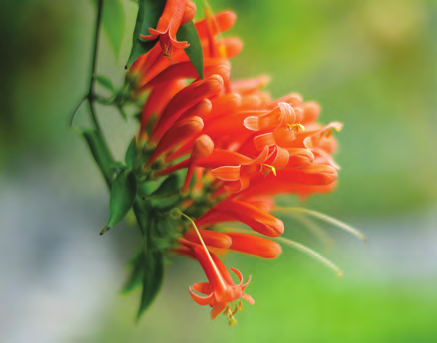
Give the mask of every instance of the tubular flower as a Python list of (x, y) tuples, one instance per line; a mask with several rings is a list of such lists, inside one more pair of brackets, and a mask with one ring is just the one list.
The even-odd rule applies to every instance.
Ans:
[[(339, 168), (331, 156), (336, 145), (332, 132), (341, 130), (342, 125), (336, 122), (323, 126), (317, 123), (320, 109), (316, 103), (303, 101), (300, 95), (292, 93), (275, 100), (260, 89), (270, 80), (266, 77), (235, 81), (231, 79), (231, 65), (229, 60), (241, 51), (242, 42), (235, 38), (221, 39), (221, 33), (231, 29), (236, 19), (235, 14), (229, 11), (213, 15), (207, 9), (206, 19), (195, 23), (203, 49), (205, 79), (200, 79), (195, 69), (182, 49), (188, 46), (188, 42), (177, 42), (175, 34), (181, 24), (194, 13), (191, 3), (184, 0), (169, 0), (156, 29), (150, 28), (145, 40), (159, 39), (160, 43), (139, 59), (132, 67), (139, 76), (135, 91), (140, 95), (149, 94), (144, 104), (138, 136), (138, 144), (144, 157), (140, 162), (141, 181), (162, 185), (143, 196), (149, 208), (156, 208), (158, 220), (170, 221), (175, 229), (168, 234), (171, 238), (164, 251), (197, 259), (206, 274), (207, 282), (195, 283), (188, 291), (197, 304), (211, 306), (213, 319), (223, 312), (231, 323), (235, 322), (234, 314), (242, 308), (240, 297), (254, 305), (254, 299), (244, 292), (251, 278), (244, 283), (242, 275), (237, 269), (229, 268), (238, 276), (239, 284), (234, 282), (228, 270), (216, 255), (230, 250), (265, 258), (276, 258), (281, 252), (281, 246), (273, 240), (284, 232), (284, 223), (270, 212), (275, 210), (273, 195), (288, 193), (303, 197), (313, 194), (329, 192), (333, 189)], [(224, 225), (232, 222), (246, 225), (250, 230), (227, 229)], [(172, 55), (172, 62), (165, 58)]]
[(188, 42), (178, 42), (176, 39), (176, 33), (183, 21), (185, 23), (193, 19), (196, 11), (195, 4), (190, 1), (187, 6), (187, 0), (168, 0), (164, 9), (163, 14), (159, 21), (156, 29), (149, 28), (150, 35), (145, 36), (141, 34), (141, 38), (147, 41), (151, 41), (157, 39), (159, 36), (160, 43), (164, 56), (169, 58), (172, 56), (174, 47), (181, 49), (189, 47)]
[[(200, 305), (209, 305), (213, 308), (211, 314), (212, 319), (215, 319), (220, 313), (224, 312), (228, 319), (230, 325), (235, 323), (234, 315), (240, 308), (242, 311), (242, 304), (240, 298), (247, 300), (251, 304), (255, 303), (254, 299), (244, 291), (250, 282), (251, 276), (243, 285), (243, 277), (240, 271), (234, 268), (230, 268), (237, 276), (239, 280), (239, 284), (235, 284), (227, 268), (214, 253), (207, 251), (200, 245), (179, 239), (179, 242), (184, 244), (194, 252), (194, 256), (199, 262), (204, 270), (209, 282), (203, 282), (197, 283), (190, 287), (189, 291), (194, 301)], [(203, 294), (205, 296), (199, 296), (196, 292)]]

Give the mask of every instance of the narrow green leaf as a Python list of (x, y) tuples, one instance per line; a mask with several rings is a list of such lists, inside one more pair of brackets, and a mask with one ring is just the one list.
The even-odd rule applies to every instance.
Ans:
[(115, 91), (115, 88), (111, 80), (107, 77), (102, 75), (98, 75), (94, 74), (93, 77), (96, 81), (98, 83), (105, 88), (113, 92)]
[(142, 251), (132, 259), (129, 264), (132, 268), (129, 278), (125, 284), (123, 288), (122, 293), (126, 294), (132, 291), (141, 285), (143, 281), (144, 275), (145, 255), (143, 251)]
[(125, 14), (123, 5), (120, 0), (105, 0), (102, 17), (102, 26), (105, 31), (107, 35), (112, 49), (116, 57), (118, 57), (120, 52), (123, 39), (124, 35), (125, 25)]
[(144, 264), (143, 287), (142, 294), (139, 309), (137, 315), (138, 320), (144, 312), (151, 304), (155, 298), (159, 291), (162, 285), (164, 273), (164, 261), (163, 256), (161, 251), (157, 250), (153, 251), (153, 250), (146, 255), (144, 255)]
[(146, 53), (157, 43), (158, 39), (150, 42), (145, 42), (140, 38), (140, 34), (149, 35), (148, 28), (156, 28), (159, 20), (163, 12), (164, 8), (166, 4), (166, 0), (139, 0), (139, 7), (137, 16), (136, 23), (133, 35), (133, 42), (130, 55), (127, 63), (127, 67), (131, 65), (137, 58)]
[(103, 136), (99, 131), (91, 129), (82, 130), (82, 134), (86, 141), (90, 149), (95, 161), (99, 167), (108, 185), (111, 186), (113, 181), (113, 177), (114, 173), (112, 167), (114, 160), (110, 151)]
[(192, 20), (179, 28), (176, 36), (178, 41), (187, 41), (191, 45), (184, 50), (193, 65), (198, 73), (201, 79), (205, 78), (204, 77), (204, 63), (203, 50), (199, 36), (196, 28)]
[(137, 197), (137, 201), (135, 201), (133, 207), (135, 215), (137, 219), (138, 224), (140, 228), (143, 240), (143, 246), (144, 252), (147, 252), (149, 244), (148, 240), (149, 236), (149, 232), (153, 217), (152, 218), (151, 207), (149, 201), (143, 201)]
[(132, 167), (133, 167), (136, 160), (137, 152), (137, 146), (136, 137), (134, 136), (129, 145), (125, 155), (125, 162), (127, 166)]
[(136, 177), (132, 170), (126, 169), (120, 172), (115, 179), (111, 189), (110, 198), (110, 211), (109, 218), (104, 229), (99, 233), (102, 235), (123, 219), (131, 208), (135, 200), (136, 195), (137, 191), (137, 184)]

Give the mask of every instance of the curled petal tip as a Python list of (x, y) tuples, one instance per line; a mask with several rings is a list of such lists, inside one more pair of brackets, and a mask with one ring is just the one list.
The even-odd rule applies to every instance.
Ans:
[(234, 268), (231, 267), (230, 270), (234, 272), (237, 276), (240, 282), (239, 285), (242, 286), (243, 282), (243, 276), (242, 274), (238, 269)]
[(247, 294), (243, 294), (243, 296), (242, 297), (251, 304), (254, 305), (255, 303), (255, 301), (252, 296), (251, 296)]

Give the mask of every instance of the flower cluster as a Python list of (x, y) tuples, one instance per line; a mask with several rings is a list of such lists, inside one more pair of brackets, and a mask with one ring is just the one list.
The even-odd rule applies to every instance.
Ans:
[[(150, 35), (141, 37), (146, 41), (160, 40), (158, 44), (134, 63), (129, 72), (136, 80), (136, 94), (148, 94), (141, 117), (141, 125), (138, 136), (150, 152), (142, 170), (150, 179), (159, 180), (184, 170), (185, 179), (179, 190), (180, 200), (173, 212), (179, 214), (180, 231), (174, 238), (171, 252), (198, 260), (206, 274), (208, 281), (195, 284), (188, 290), (196, 303), (212, 306), (212, 319), (224, 311), (232, 325), (236, 310), (242, 309), (241, 297), (253, 305), (254, 299), (245, 292), (250, 280), (243, 281), (241, 271), (231, 268), (241, 282), (236, 285), (229, 271), (217, 256), (229, 250), (272, 259), (281, 253), (281, 246), (272, 239), (282, 234), (284, 230), (283, 222), (269, 213), (274, 205), (272, 196), (281, 193), (291, 193), (302, 197), (315, 193), (329, 192), (334, 186), (338, 167), (330, 156), (336, 145), (331, 132), (340, 130), (342, 125), (336, 122), (323, 126), (317, 123), (320, 109), (316, 103), (303, 101), (300, 95), (292, 93), (276, 100), (260, 89), (270, 80), (265, 77), (234, 81), (230, 77), (231, 68), (230, 59), (239, 54), (244, 44), (237, 38), (222, 38), (220, 34), (231, 29), (236, 20), (236, 15), (229, 11), (213, 15), (206, 8), (205, 19), (194, 23), (203, 48), (204, 66), (204, 79), (200, 78), (184, 49), (189, 46), (189, 42), (180, 42), (175, 38), (179, 27), (193, 18), (196, 10), (193, 2), (184, 0), (168, 0), (157, 28), (149, 28)], [(239, 222), (251, 227), (252, 232), (242, 232), (220, 223)]]

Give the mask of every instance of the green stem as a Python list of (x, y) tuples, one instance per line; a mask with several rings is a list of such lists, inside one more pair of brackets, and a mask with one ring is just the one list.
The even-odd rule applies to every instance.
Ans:
[(94, 107), (94, 84), (95, 82), (93, 76), (96, 72), (98, 52), (99, 42), (99, 38), (100, 28), (103, 10), (104, 0), (98, 0), (97, 18), (96, 20), (94, 34), (94, 46), (90, 71), (90, 76), (89, 87), (87, 96), (86, 96), (90, 104), (90, 110), (91, 118), (97, 130), (101, 131)]

